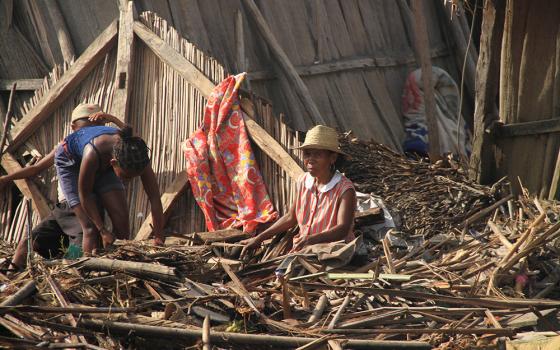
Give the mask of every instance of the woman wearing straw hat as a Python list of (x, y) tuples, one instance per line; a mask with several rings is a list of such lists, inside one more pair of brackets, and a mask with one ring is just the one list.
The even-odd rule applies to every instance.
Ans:
[(353, 228), (354, 214), (356, 207), (356, 192), (351, 181), (336, 169), (337, 157), (346, 156), (339, 148), (337, 132), (330, 127), (319, 125), (314, 127), (307, 132), (304, 144), (297, 148), (303, 150), (304, 164), (307, 170), (297, 181), (297, 194), (295, 200), (288, 213), (283, 216), (270, 227), (259, 235), (243, 242), (247, 244), (244, 250), (250, 250), (258, 247), (266, 240), (297, 225), (300, 232), (294, 237), (292, 251), (298, 251), (307, 246), (320, 243), (326, 243), (344, 240), (348, 243), (354, 239)]

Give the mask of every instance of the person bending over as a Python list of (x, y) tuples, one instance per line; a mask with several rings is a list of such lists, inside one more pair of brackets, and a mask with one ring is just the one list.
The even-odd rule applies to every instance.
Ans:
[[(59, 184), (57, 188), (57, 202), (49, 216), (39, 222), (31, 231), (32, 249), (44, 258), (51, 258), (59, 256), (72, 245), (81, 249), (82, 243), (82, 228), (78, 219), (66, 201)], [(100, 126), (112, 122), (118, 125), (122, 125), (119, 119), (102, 111), (101, 107), (96, 104), (80, 104), (73, 110), (71, 118), (71, 128), (76, 131), (85, 126)], [(0, 176), (0, 190), (6, 186), (11, 181), (30, 178), (35, 176), (54, 165), (56, 146), (52, 151), (36, 163), (4, 176)], [(20, 270), (26, 268), (27, 244), (27, 236), (19, 242), (11, 262), (11, 269)]]
[[(154, 242), (159, 245), (163, 244), (163, 212), (157, 180), (150, 164), (148, 148), (142, 139), (132, 135), (132, 129), (127, 126), (120, 130), (112, 127), (102, 126), (84, 127), (67, 136), (63, 142), (55, 151), (55, 164), (59, 180), (66, 199), (81, 223), (84, 235), (83, 240), (83, 252), (89, 255), (96, 247), (100, 235), (104, 249), (111, 245), (115, 238), (129, 239), (130, 235), (128, 206), (126, 202), (123, 180), (127, 181), (137, 176), (141, 177), (142, 183), (150, 202), (154, 225)], [(112, 221), (114, 233), (105, 228), (103, 220), (97, 208), (93, 194), (99, 196)]]

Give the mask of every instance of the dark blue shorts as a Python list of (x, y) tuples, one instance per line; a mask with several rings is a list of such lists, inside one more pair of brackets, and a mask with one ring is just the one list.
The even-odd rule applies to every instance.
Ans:
[[(62, 191), (69, 206), (72, 208), (80, 203), (78, 188), (78, 182), (80, 167), (81, 163), (74, 160), (70, 154), (65, 149), (63, 142), (57, 148), (55, 152), (55, 163), (58, 179), (60, 183)], [(94, 193), (100, 198), (102, 194), (112, 191), (124, 191), (125, 189), (122, 180), (117, 177), (111, 167), (103, 172), (97, 173), (93, 189)]]

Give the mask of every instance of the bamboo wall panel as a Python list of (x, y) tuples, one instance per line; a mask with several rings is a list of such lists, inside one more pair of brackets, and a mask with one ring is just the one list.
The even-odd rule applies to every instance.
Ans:
[[(187, 165), (180, 146), (200, 125), (206, 101), (196, 89), (160, 60), (149, 48), (136, 38), (133, 62), (134, 83), (132, 87), (129, 122), (137, 134), (144, 138), (151, 150), (152, 166), (157, 175), (160, 191), (164, 190)], [(83, 81), (73, 93), (18, 151), (20, 156), (24, 154), (48, 154), (70, 131), (70, 118), (72, 110), (77, 104), (85, 102), (98, 103), (105, 111), (110, 111), (114, 88), (116, 65), (116, 47), (106, 57)], [(152, 13), (143, 13), (140, 20), (191, 62), (216, 84), (226, 76), (224, 67), (183, 38), (163, 20)], [(270, 195), (275, 206), (282, 214), (293, 201), (294, 183), (274, 161), (254, 147), (257, 159)], [(166, 229), (167, 233), (187, 233), (205, 230), (204, 217), (193, 198), (190, 188), (180, 197), (170, 215)], [(270, 103), (256, 96), (252, 96), (256, 111), (256, 121), (287, 149), (300, 144), (300, 136), (275, 117)], [(0, 206), (3, 237), (16, 243), (25, 231), (25, 204), (14, 205), (10, 194), (5, 194)], [(134, 235), (149, 212), (149, 203), (138, 178), (127, 184), (131, 231)], [(21, 106), (21, 114), (28, 112), (65, 72), (68, 66), (54, 68), (34, 97)], [(53, 202), (57, 200), (55, 168), (51, 168), (38, 179), (41, 191)], [(292, 153), (297, 160), (299, 154)]]

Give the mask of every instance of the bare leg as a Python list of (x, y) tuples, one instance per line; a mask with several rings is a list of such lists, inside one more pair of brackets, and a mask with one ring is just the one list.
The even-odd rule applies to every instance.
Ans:
[[(87, 215), (80, 203), (72, 208), (82, 227), (83, 236), (82, 247), (84, 254), (91, 254), (93, 250), (98, 248), (98, 242), (99, 232), (95, 226), (91, 221)], [(105, 240), (103, 244), (105, 245)]]
[(112, 222), (114, 235), (119, 239), (130, 239), (129, 211), (125, 196), (125, 191), (119, 190), (114, 190), (101, 194), (102, 203), (109, 215)]

